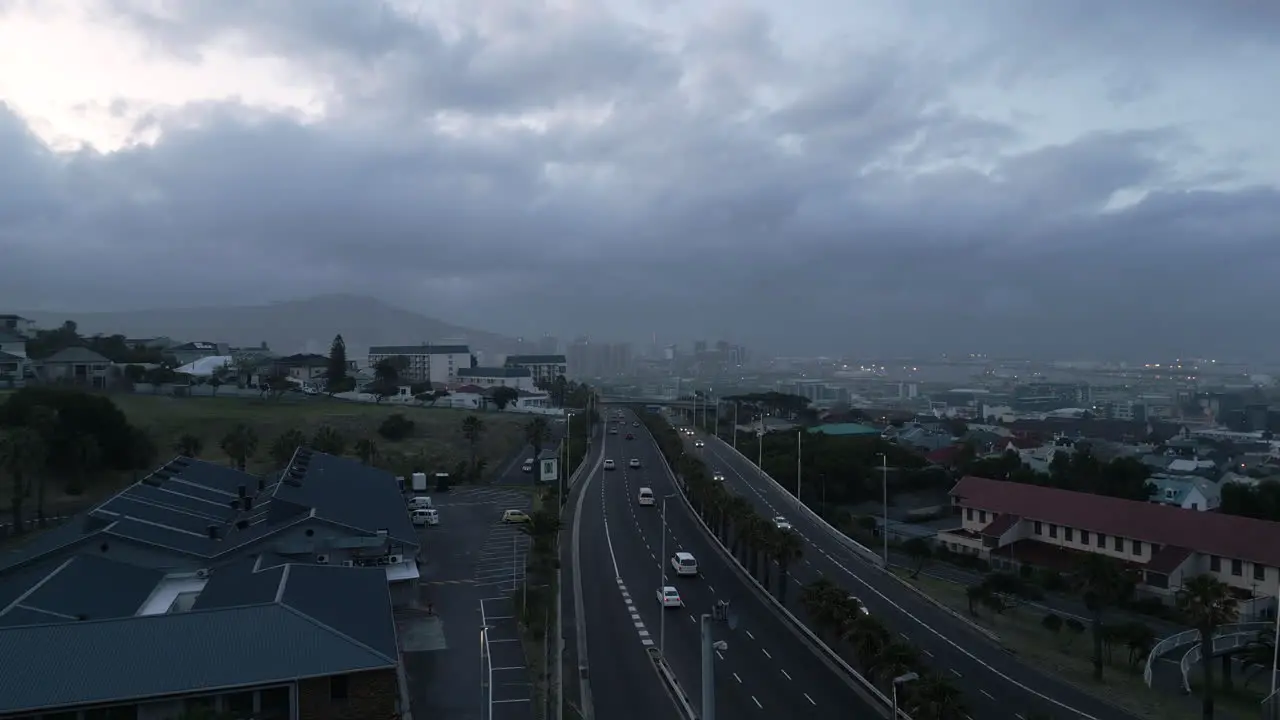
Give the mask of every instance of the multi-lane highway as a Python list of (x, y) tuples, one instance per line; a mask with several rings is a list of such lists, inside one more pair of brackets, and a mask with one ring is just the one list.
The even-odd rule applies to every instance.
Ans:
[[(636, 435), (631, 441), (608, 435), (603, 457), (615, 460), (618, 470), (598, 472), (584, 490), (589, 508), (592, 503), (600, 517), (584, 525), (584, 545), (593, 547), (592, 561), (583, 560), (584, 577), (604, 564), (605, 573), (590, 580), (596, 603), (623, 608), (624, 626), (593, 624), (590, 633), (610, 632), (616, 655), (631, 654), (629, 647), (659, 647), (697, 708), (701, 691), (699, 615), (711, 612), (716, 600), (728, 601), (736, 620), (735, 626), (717, 622), (714, 636), (728, 645), (716, 658), (717, 716), (724, 718), (775, 717), (836, 718), (879, 716), (879, 712), (836, 671), (819, 658), (775, 612), (751, 590), (714, 548), (681, 500), (654, 441), (643, 427), (633, 428), (634, 415), (626, 413), (626, 429)], [(666, 572), (666, 584), (677, 586), (686, 606), (664, 610), (656, 598), (665, 562), (677, 551), (691, 552), (698, 560), (701, 576), (677, 578), (673, 572)], [(600, 652), (590, 634), (593, 694), (599, 699), (603, 694), (597, 684)], [(639, 506), (637, 498), (640, 487), (650, 487), (658, 499), (654, 506)], [(663, 546), (662, 499), (667, 496), (665, 556)], [(621, 685), (616, 689), (635, 698), (635, 688)], [(641, 469), (629, 468), (631, 458), (640, 459)], [(615, 593), (608, 588), (609, 575), (614, 574)]]
[[(861, 598), (870, 611), (922, 652), (925, 661), (965, 690), (972, 718), (1016, 720), (1038, 712), (1049, 716), (1101, 720), (1131, 720), (1132, 716), (1121, 709), (1043, 673), (1008, 652), (961, 621), (864, 561), (796, 506), (796, 499), (761, 474), (755, 465), (714, 436), (699, 432), (695, 438), (705, 441), (705, 448), (694, 448), (694, 438), (685, 439), (687, 450), (699, 454), (711, 471), (722, 471), (731, 490), (749, 500), (765, 517), (786, 516), (805, 542), (803, 559), (791, 568), (792, 580), (800, 587), (824, 576)], [(804, 615), (798, 602), (791, 601), (793, 614)]]

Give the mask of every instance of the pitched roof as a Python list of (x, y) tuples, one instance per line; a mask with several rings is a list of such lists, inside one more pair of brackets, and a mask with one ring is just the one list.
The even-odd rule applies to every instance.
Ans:
[(814, 434), (822, 434), (836, 436), (880, 436), (881, 430), (870, 426), (857, 423), (834, 423), (830, 424), (820, 425), (809, 428), (809, 433)]
[(0, 361), (20, 361), (25, 359), (24, 357), (5, 352), (0, 350)]
[(474, 384), (466, 384), (457, 387), (451, 392), (455, 394), (484, 394), (484, 388)]
[(474, 367), (470, 368), (461, 368), (456, 371), (459, 378), (475, 377), (492, 378), (514, 378), (531, 377), (531, 371), (526, 367)]
[(545, 365), (549, 364), (562, 365), (567, 363), (565, 355), (551, 354), (546, 355), (511, 355), (506, 357), (505, 364), (509, 366), (518, 365)]
[(960, 505), (1002, 514), (1015, 514), (1025, 518), (1163, 545), (1183, 546), (1203, 554), (1247, 561), (1273, 567), (1280, 567), (1280, 523), (1194, 510), (1033, 485), (968, 476), (958, 482), (950, 492)]
[(88, 348), (76, 346), (62, 349), (44, 360), (45, 363), (79, 363), (110, 364), (112, 361), (104, 356)]
[(386, 355), (391, 356), (404, 355), (408, 356), (421, 355), (439, 355), (470, 354), (469, 345), (434, 345), (424, 344), (413, 346), (377, 346), (369, 347), (368, 355)]
[(365, 465), (354, 459), (329, 455), (299, 448), (272, 494), (273, 501), (282, 501), (313, 510), (316, 517), (367, 532), (386, 530), (388, 537), (398, 542), (415, 547), (420, 545), (417, 533), (405, 509), (404, 499), (395, 476), (389, 472)]
[(26, 343), (25, 339), (17, 335), (5, 330), (0, 330), (0, 344), (9, 344)]

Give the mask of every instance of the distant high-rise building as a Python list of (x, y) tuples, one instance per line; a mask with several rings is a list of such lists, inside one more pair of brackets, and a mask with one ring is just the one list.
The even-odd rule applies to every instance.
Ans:
[(699, 340), (694, 343), (694, 352), (695, 356), (699, 356), (705, 354), (708, 348), (708, 343), (704, 340)]
[(617, 344), (592, 342), (587, 337), (579, 337), (570, 345), (566, 354), (570, 372), (577, 377), (606, 377), (624, 374), (632, 369), (632, 346), (628, 343)]
[(536, 349), (539, 354), (556, 354), (560, 352), (560, 344), (557, 338), (548, 333), (542, 336), (538, 341), (536, 345)]

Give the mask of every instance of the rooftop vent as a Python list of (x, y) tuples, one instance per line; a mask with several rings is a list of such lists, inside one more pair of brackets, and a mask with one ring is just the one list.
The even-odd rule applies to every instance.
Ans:
[(259, 477), (257, 484), (258, 486), (258, 491), (261, 492), (265, 490), (267, 483), (266, 478)]
[(181, 456), (171, 461), (168, 465), (178, 470), (184, 469), (190, 465), (191, 459), (184, 456)]
[(237, 493), (239, 498), (245, 498), (247, 495), (247, 486), (242, 484), (237, 487)]
[(245, 497), (242, 501), (243, 510), (248, 511), (252, 510), (253, 504), (253, 498), (249, 497)]
[(249, 526), (249, 521), (245, 519), (240, 519), (242, 520), (237, 521), (235, 525), (237, 529), (243, 530)]
[(219, 539), (219, 528), (216, 524), (211, 524), (207, 526), (207, 534), (210, 539), (215, 540)]

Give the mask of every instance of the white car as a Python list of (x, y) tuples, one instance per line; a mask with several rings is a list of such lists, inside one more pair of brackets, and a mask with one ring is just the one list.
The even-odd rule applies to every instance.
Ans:
[(629, 462), (629, 467), (632, 469), (637, 469), (641, 468), (641, 461), (637, 458), (632, 458)]
[(659, 602), (664, 608), (678, 608), (683, 607), (684, 603), (676, 587), (670, 586), (665, 586), (657, 591), (656, 595)]
[(869, 615), (869, 611), (861, 599), (854, 595), (849, 595), (848, 597), (850, 602), (856, 606), (860, 614), (865, 615)]
[(773, 517), (773, 522), (776, 528), (783, 531), (793, 531), (793, 526), (784, 517), (780, 516)]
[(605, 459), (603, 465), (604, 470), (615, 470), (616, 468), (615, 462), (611, 459)]
[(694, 576), (698, 575), (698, 567), (696, 559), (691, 553), (685, 552), (676, 552), (669, 561), (678, 576)]
[(713, 474), (712, 478), (714, 482), (725, 482), (726, 479), (724, 474), (718, 471)]
[(704, 441), (700, 440), (696, 440), (694, 444), (695, 448), (703, 448), (706, 446), (705, 445)]

